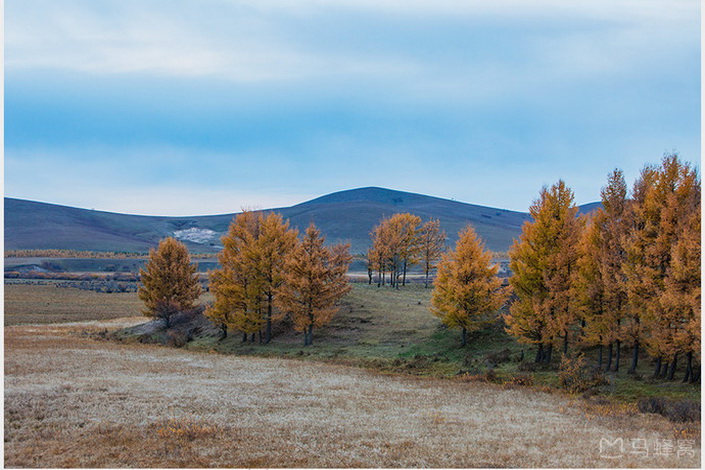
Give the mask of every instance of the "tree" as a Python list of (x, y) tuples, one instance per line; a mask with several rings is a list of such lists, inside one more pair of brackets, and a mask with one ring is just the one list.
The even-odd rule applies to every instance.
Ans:
[(274, 319), (273, 302), (276, 290), (281, 286), (284, 278), (283, 271), (287, 256), (291, 253), (296, 244), (298, 232), (289, 228), (289, 221), (285, 222), (280, 214), (270, 213), (260, 219), (260, 231), (257, 243), (256, 258), (258, 275), (261, 281), (262, 292), (265, 298), (266, 306), (266, 318), (265, 343), (270, 343), (272, 334), (272, 323)]
[[(621, 345), (623, 339), (622, 324), (628, 314), (628, 301), (623, 265), (626, 259), (626, 253), (621, 243), (626, 233), (627, 186), (621, 170), (616, 169), (609, 175), (607, 185), (601, 189), (602, 207), (597, 209), (592, 217), (581, 241), (582, 250), (578, 266), (577, 294), (581, 303), (582, 311), (584, 342), (589, 345), (600, 345), (600, 366), (602, 366), (602, 346), (608, 346), (607, 370), (611, 370), (613, 345), (616, 345), (615, 371), (619, 369)], [(635, 348), (638, 352), (638, 343)]]
[(428, 287), (430, 271), (435, 268), (436, 261), (440, 259), (445, 249), (446, 235), (445, 231), (440, 229), (440, 221), (437, 219), (431, 219), (422, 225), (418, 237), (420, 259), (423, 264), (425, 276), (424, 287)]
[(510, 250), (510, 267), (513, 273), (509, 281), (518, 299), (510, 306), (510, 313), (505, 315), (506, 331), (523, 342), (539, 345), (535, 362), (550, 362), (553, 345), (561, 337), (563, 341), (563, 351), (567, 353), (570, 331), (576, 319), (577, 306), (574, 300), (574, 282), (582, 220), (577, 217), (577, 208), (573, 201), (573, 193), (561, 180), (549, 189), (543, 188), (539, 197), (529, 209), (533, 220), (524, 224), (519, 240), (515, 240)]
[(233, 328), (243, 332), (243, 341), (247, 340), (248, 335), (257, 333), (264, 325), (262, 313), (263, 308), (260, 282), (258, 276), (254, 253), (260, 230), (260, 218), (256, 213), (244, 211), (232, 221), (226, 236), (222, 237), (223, 249), (218, 256), (220, 268), (210, 272), (210, 289), (215, 298), (214, 304), (206, 311), (206, 315), (222, 329), (222, 339), (226, 337), (228, 328)]
[(407, 269), (412, 265), (418, 263), (419, 259), (418, 226), (422, 220), (418, 217), (408, 213), (399, 213), (383, 219), (371, 230), (372, 246), (368, 254), (379, 274), (378, 286), (384, 285), (386, 272), (390, 272), (390, 286), (399, 288), (399, 277), (403, 285), (405, 285)]
[[(674, 308), (673, 297), (667, 293), (668, 284), (683, 275), (674, 273), (674, 250), (688, 233), (698, 224), (693, 221), (693, 214), (700, 212), (700, 180), (698, 174), (689, 164), (681, 162), (677, 155), (665, 155), (660, 166), (648, 165), (642, 170), (640, 177), (635, 184), (633, 200), (630, 206), (630, 229), (625, 239), (627, 258), (624, 269), (627, 280), (630, 308), (634, 315), (626, 330), (632, 337), (643, 342), (649, 354), (658, 360), (654, 376), (673, 376), (678, 355), (683, 352), (679, 347), (678, 339), (682, 325), (682, 309)], [(662, 368), (662, 359), (666, 359), (666, 366)]]
[(296, 330), (304, 332), (304, 346), (313, 344), (313, 328), (327, 324), (339, 309), (335, 304), (351, 289), (346, 276), (352, 258), (348, 253), (349, 245), (339, 245), (329, 248), (324, 246), (325, 237), (321, 236), (320, 232), (312, 223), (307, 229), (303, 238), (288, 258), (283, 283), (279, 286), (275, 300), (277, 306), (284, 312), (290, 314)]
[(186, 311), (194, 308), (194, 303), (201, 293), (201, 288), (196, 271), (196, 266), (191, 264), (188, 251), (184, 244), (173, 238), (169, 237), (160, 242), (157, 249), (150, 250), (150, 256), (144, 268), (140, 269), (140, 285), (138, 291), (138, 296), (145, 304), (144, 315), (164, 319), (167, 329), (170, 325), (170, 319), (176, 313)]
[(454, 250), (444, 255), (438, 267), (438, 273), (434, 283), (431, 312), (438, 317), (448, 326), (461, 329), (461, 348), (467, 344), (467, 333), (475, 331), (497, 318), (497, 313), (508, 297), (506, 289), (501, 288), (501, 279), (497, 277), (498, 265), (492, 265), (492, 254), (484, 249), (484, 245), (472, 227), (468, 225), (460, 234)]
[(215, 322), (220, 324), (221, 328), (227, 330), (227, 324), (247, 334), (260, 333), (260, 342), (270, 343), (272, 334), (272, 322), (278, 318), (274, 310), (274, 299), (276, 290), (283, 281), (283, 267), (286, 259), (295, 246), (297, 232), (289, 228), (288, 222), (284, 222), (282, 216), (276, 213), (260, 214), (245, 211), (238, 215), (230, 227), (228, 235), (222, 239), (224, 247), (219, 257), (221, 268), (211, 272), (212, 290), (216, 299), (214, 305), (206, 314)]

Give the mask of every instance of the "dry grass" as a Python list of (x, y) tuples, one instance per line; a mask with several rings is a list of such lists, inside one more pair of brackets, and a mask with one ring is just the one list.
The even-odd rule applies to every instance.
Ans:
[(5, 328), (5, 467), (473, 467), (700, 467), (700, 436), (690, 436), (695, 456), (644, 457), (628, 453), (618, 460), (600, 458), (600, 439), (644, 439), (651, 443), (684, 438), (660, 415), (591, 411), (559, 395), (519, 388), (509, 389), (486, 383), (382, 376), (359, 369), (291, 360), (225, 356), (144, 345), (129, 345), (83, 339), (74, 334), (79, 330), (110, 327), (110, 322), (78, 325), (13, 326)]
[(6, 283), (4, 287), (5, 291), (4, 298), (4, 325), (33, 324), (39, 324), (93, 320), (101, 320), (138, 315), (143, 306), (136, 293), (117, 293), (107, 294), (70, 288), (59, 288), (51, 284), (42, 285), (14, 284)]

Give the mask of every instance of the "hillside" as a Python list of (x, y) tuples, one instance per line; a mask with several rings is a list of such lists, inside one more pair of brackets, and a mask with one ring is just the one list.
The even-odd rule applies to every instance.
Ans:
[[(146, 251), (167, 236), (175, 236), (184, 241), (193, 252), (217, 252), (220, 248), (220, 238), (226, 231), (236, 213), (208, 216), (177, 217), (141, 216), (90, 210), (10, 198), (5, 198), (5, 250), (22, 249), (70, 249), (96, 251)], [(349, 242), (353, 253), (363, 253), (369, 245), (369, 231), (383, 217), (398, 212), (411, 212), (426, 220), (432, 217), (440, 219), (442, 227), (449, 235), (450, 241), (454, 242), (457, 233), (468, 223), (472, 224), (485, 241), (488, 248), (497, 251), (507, 250), (513, 239), (519, 235), (522, 224), (531, 218), (527, 213), (517, 212), (475, 205), (413, 193), (370, 187), (337, 192), (289, 207), (270, 209), (282, 214), (295, 227), (302, 231), (312, 221), (322, 230), (330, 243)]]

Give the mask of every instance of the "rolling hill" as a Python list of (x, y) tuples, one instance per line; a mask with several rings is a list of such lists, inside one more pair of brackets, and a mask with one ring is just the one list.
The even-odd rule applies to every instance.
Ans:
[[(146, 252), (165, 236), (175, 236), (185, 242), (192, 252), (215, 252), (220, 250), (220, 238), (226, 231), (236, 213), (207, 216), (177, 217), (143, 216), (104, 212), (10, 198), (5, 198), (5, 250), (24, 249), (69, 249), (95, 251), (133, 251)], [(523, 223), (531, 218), (529, 214), (469, 204), (430, 196), (375, 187), (368, 187), (332, 193), (291, 207), (271, 209), (282, 214), (296, 228), (303, 231), (310, 222), (314, 222), (326, 236), (329, 243), (349, 242), (353, 253), (362, 253), (369, 247), (369, 231), (383, 217), (399, 212), (408, 212), (418, 215), (425, 221), (432, 217), (440, 219), (442, 227), (449, 236), (449, 242), (454, 242), (458, 231), (468, 223), (472, 224), (491, 250), (504, 252), (519, 234)]]

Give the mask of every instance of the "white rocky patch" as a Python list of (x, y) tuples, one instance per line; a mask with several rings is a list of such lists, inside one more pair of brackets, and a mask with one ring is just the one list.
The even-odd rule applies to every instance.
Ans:
[(184, 240), (192, 242), (201, 244), (208, 243), (216, 237), (217, 233), (209, 229), (193, 228), (182, 230), (178, 230), (174, 232), (174, 237), (180, 240)]

